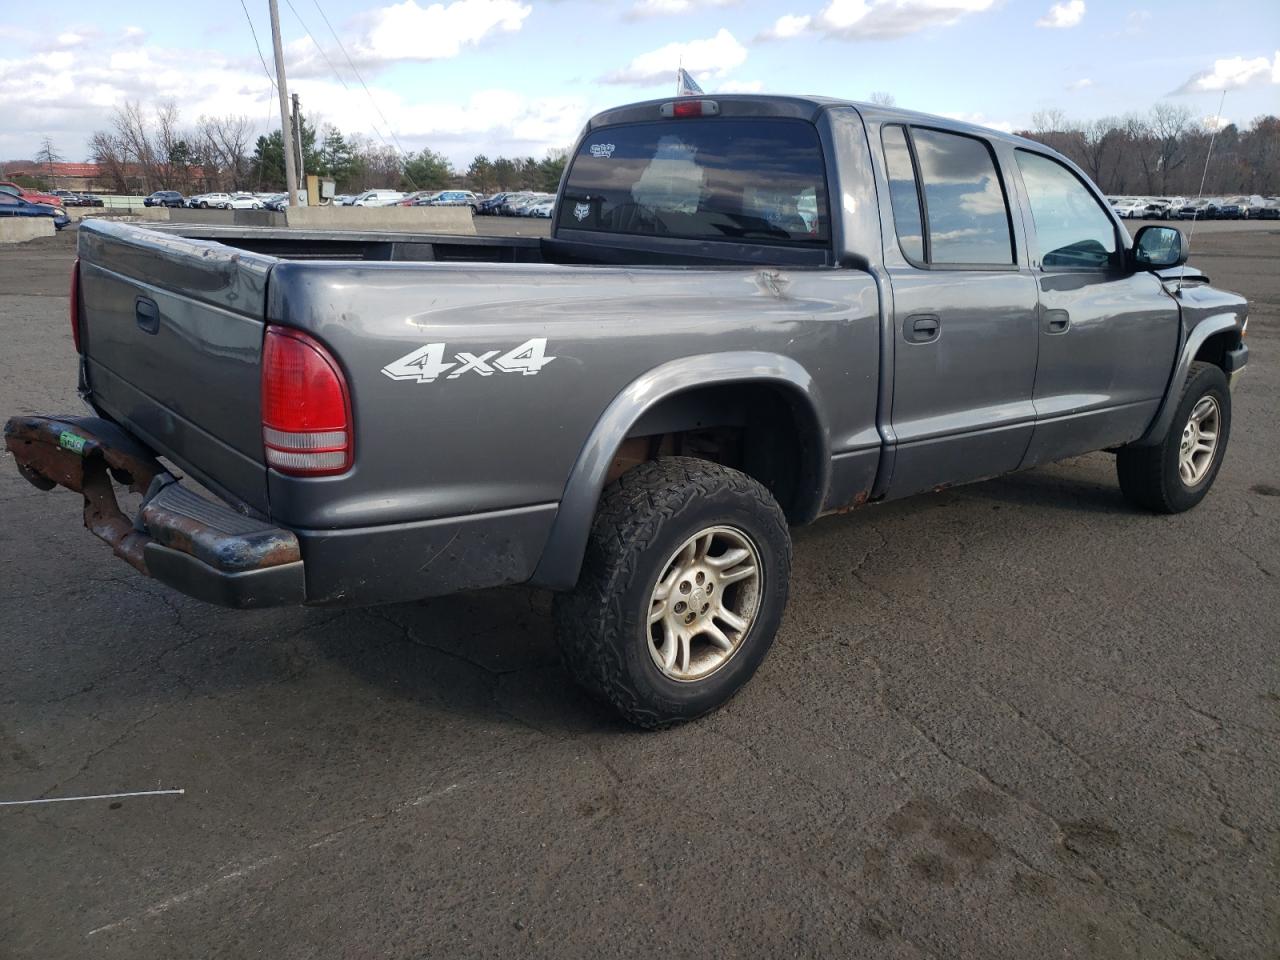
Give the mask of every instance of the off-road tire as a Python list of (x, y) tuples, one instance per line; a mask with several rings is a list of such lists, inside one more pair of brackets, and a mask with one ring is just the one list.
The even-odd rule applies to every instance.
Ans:
[[(557, 637), (566, 666), (577, 682), (612, 706), (627, 720), (641, 727), (656, 728), (696, 718), (724, 704), (751, 678), (771, 647), (787, 601), (792, 544), (783, 512), (767, 489), (745, 474), (714, 463), (690, 458), (667, 458), (644, 463), (630, 470), (604, 489), (592, 527), (580, 576), (574, 591), (557, 596), (554, 611)], [(716, 524), (729, 524), (747, 534), (758, 549), (762, 578), (759, 608), (735, 654), (711, 675), (696, 681), (676, 681), (662, 674), (649, 651), (648, 612), (652, 592), (668, 559), (691, 535)]]
[[(1122, 494), (1132, 505), (1159, 513), (1179, 513), (1193, 508), (1206, 496), (1216, 477), (1225, 455), (1231, 427), (1231, 397), (1226, 377), (1220, 368), (1211, 363), (1192, 362), (1176, 408), (1165, 435), (1157, 444), (1145, 446), (1127, 446), (1117, 451), (1117, 471)], [(1219, 403), (1220, 425), (1212, 462), (1204, 476), (1192, 487), (1184, 483), (1179, 472), (1179, 451), (1182, 433), (1193, 408), (1206, 395), (1213, 395)]]

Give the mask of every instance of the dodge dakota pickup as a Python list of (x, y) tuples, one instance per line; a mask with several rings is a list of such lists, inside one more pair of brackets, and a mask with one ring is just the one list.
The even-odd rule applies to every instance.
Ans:
[[(1231, 426), (1231, 384), (1246, 363), (1246, 303), (1185, 264), (1187, 249), (1177, 228), (1148, 225), (1132, 239), (1096, 187), (1073, 164), (1040, 144), (956, 121), (872, 105), (809, 97), (691, 97), (621, 106), (593, 117), (570, 157), (547, 238), (489, 238), (176, 225), (171, 231), (99, 220), (81, 224), (70, 315), (87, 415), (13, 416), (5, 444), (28, 481), (81, 493), (86, 526), (141, 572), (199, 599), (232, 606), (379, 604), (505, 584), (529, 583), (556, 591), (555, 622), (568, 670), (635, 724), (660, 727), (720, 706), (749, 679), (771, 646), (787, 601), (792, 527), (834, 513), (1105, 449), (1115, 456), (1122, 495), (1145, 511), (1184, 512), (1205, 497), (1223, 461)], [(117, 488), (141, 504), (125, 513)]]

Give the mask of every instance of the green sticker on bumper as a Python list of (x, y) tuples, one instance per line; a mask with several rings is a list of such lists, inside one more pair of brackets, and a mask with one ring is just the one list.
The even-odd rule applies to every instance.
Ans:
[(72, 451), (78, 454), (83, 454), (83, 450), (86, 443), (86, 439), (67, 431), (62, 431), (59, 436), (59, 443), (61, 447)]

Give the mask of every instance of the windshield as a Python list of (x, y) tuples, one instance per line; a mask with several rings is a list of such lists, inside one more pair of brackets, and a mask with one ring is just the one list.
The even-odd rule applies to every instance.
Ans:
[(825, 245), (830, 237), (822, 153), (815, 128), (807, 122), (781, 119), (713, 119), (707, 118), (632, 124), (596, 129), (585, 139), (573, 161), (557, 216), (559, 228), (694, 239)]

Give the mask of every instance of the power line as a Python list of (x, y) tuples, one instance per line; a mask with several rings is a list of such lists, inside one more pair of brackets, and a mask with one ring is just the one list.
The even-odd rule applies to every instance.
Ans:
[[(290, 0), (285, 1), (302, 27), (343, 88), (347, 90), (351, 89), (345, 79), (338, 70), (300, 16)], [(370, 121), (370, 125), (378, 139), (382, 141), (384, 145), (391, 146), (376, 124)]]
[[(382, 120), (402, 156), (408, 155), (396, 135), (392, 126), (383, 113), (345, 47), (320, 5), (318, 0), (313, 0), (314, 5), (321, 16), (351, 69), (364, 90), (371, 104)], [(416, 185), (406, 169), (404, 175), (416, 191)]]
[(273, 89), (276, 87), (275, 79), (267, 65), (264, 57), (262, 53), (254, 25), (247, 8), (245, 0), (240, 0), (242, 8), (250, 29), (260, 61)]

